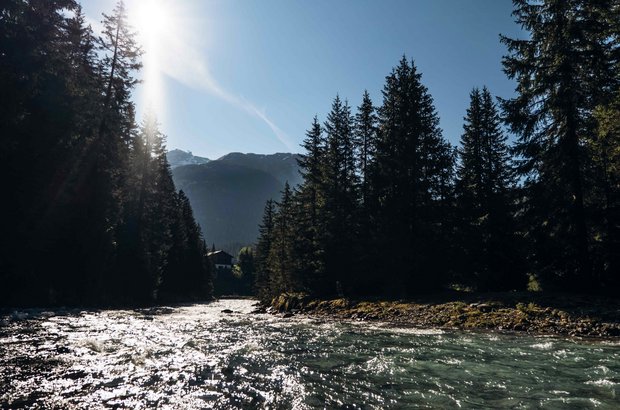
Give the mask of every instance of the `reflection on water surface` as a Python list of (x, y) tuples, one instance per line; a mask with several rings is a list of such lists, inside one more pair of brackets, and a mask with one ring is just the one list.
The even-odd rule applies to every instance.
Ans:
[[(49, 312), (38, 310), (16, 311), (0, 316), (0, 407), (81, 408), (324, 408), (453, 408), (507, 407), (518, 408), (620, 408), (620, 345), (607, 342), (592, 342), (525, 336), (390, 328), (376, 324), (327, 322), (300, 318), (281, 319), (270, 315), (251, 314), (253, 302), (245, 300), (223, 300), (212, 304), (138, 310), (72, 311)], [(222, 313), (227, 308), (235, 313)]]

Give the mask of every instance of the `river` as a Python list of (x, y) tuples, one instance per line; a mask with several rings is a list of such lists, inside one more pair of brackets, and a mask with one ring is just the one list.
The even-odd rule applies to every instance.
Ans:
[(252, 314), (253, 300), (222, 300), (214, 303), (178, 307), (129, 310), (62, 310), (58, 311), (26, 310), (6, 312), (0, 316), (0, 408), (19, 408), (244, 408), (432, 408), (620, 408), (620, 343), (606, 341), (583, 341), (559, 338), (472, 332), (393, 328), (379, 323), (351, 322), (344, 323), (296, 317), (286, 319), (266, 314)]

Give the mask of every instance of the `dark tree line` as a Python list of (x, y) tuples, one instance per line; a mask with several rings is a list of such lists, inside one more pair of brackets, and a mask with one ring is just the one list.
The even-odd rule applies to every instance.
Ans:
[(134, 76), (140, 68), (141, 51), (128, 24), (124, 3), (119, 1), (112, 13), (104, 16), (102, 37), (96, 37), (86, 23), (79, 4), (73, 0), (7, 0), (0, 7), (0, 120), (2, 143), (0, 154), (0, 174), (3, 189), (0, 258), (0, 304), (10, 305), (23, 304), (145, 304), (166, 300), (209, 298), (211, 294), (211, 270), (206, 258), (206, 247), (188, 201), (183, 192), (176, 192), (165, 155), (164, 140), (153, 115), (147, 115), (139, 128), (136, 124), (131, 92), (138, 81)]
[[(375, 107), (366, 92), (355, 114), (337, 95), (323, 125), (315, 118), (302, 145), (305, 152), (299, 161), (304, 183), (294, 189), (286, 185), (279, 202), (267, 202), (256, 249), (256, 291), (264, 301), (284, 291), (301, 291), (320, 296), (343, 295), (404, 296), (457, 284), (481, 290), (525, 289), (532, 280), (547, 289), (617, 291), (620, 281), (620, 3), (616, 0), (513, 0), (515, 21), (530, 33), (525, 39), (500, 38), (509, 50), (503, 61), (505, 73), (517, 82), (516, 97), (496, 103), (487, 88), (472, 90), (459, 148), (454, 147), (443, 137), (434, 103), (414, 63), (403, 58), (386, 78), (381, 106)], [(504, 126), (516, 135), (516, 142), (509, 144)]]
[[(617, 286), (618, 282), (618, 186), (609, 172), (614, 159), (607, 159), (607, 149), (618, 150), (617, 145), (600, 150), (596, 149), (597, 141), (602, 141), (598, 128), (602, 120), (594, 115), (598, 107), (608, 107), (619, 92), (620, 68), (619, 64), (620, 6), (617, 0), (548, 0), (540, 3), (520, 0), (515, 2), (516, 21), (531, 33), (529, 40), (501, 39), (510, 52), (503, 60), (505, 74), (517, 81), (517, 97), (502, 102), (506, 122), (518, 136), (515, 148), (518, 172), (523, 181), (520, 202), (522, 229), (528, 240), (527, 258), (530, 269), (542, 279), (570, 289), (591, 289), (601, 286)], [(612, 142), (608, 135), (605, 142)]]

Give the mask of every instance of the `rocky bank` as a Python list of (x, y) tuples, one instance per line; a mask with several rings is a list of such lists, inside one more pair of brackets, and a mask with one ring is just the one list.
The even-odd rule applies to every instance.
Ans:
[(401, 326), (410, 326), (426, 328), (472, 329), (525, 332), (535, 334), (550, 334), (581, 337), (620, 338), (620, 300), (595, 296), (556, 294), (551, 295), (532, 292), (520, 292), (485, 294), (454, 292), (427, 296), (412, 300), (352, 300), (343, 298), (327, 300), (316, 300), (302, 294), (283, 294), (273, 299), (268, 310), (288, 316), (298, 314), (337, 319), (380, 321), (392, 323)]

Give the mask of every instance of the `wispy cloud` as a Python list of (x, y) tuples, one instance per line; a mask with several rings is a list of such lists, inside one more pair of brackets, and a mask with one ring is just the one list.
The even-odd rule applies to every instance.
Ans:
[[(153, 56), (145, 56), (145, 70), (148, 70), (147, 64), (155, 64), (160, 72), (191, 88), (202, 90), (215, 96), (258, 119), (267, 125), (277, 139), (290, 151), (296, 148), (289, 137), (267, 114), (264, 109), (259, 108), (255, 103), (224, 88), (211, 73), (205, 53), (199, 46), (194, 45), (196, 34), (199, 30), (193, 31), (190, 16), (176, 15), (179, 11), (179, 4), (161, 0), (160, 4), (166, 5), (170, 15), (170, 24), (166, 27), (159, 27), (157, 35), (157, 49)], [(100, 23), (94, 19), (88, 17), (87, 22), (91, 24), (95, 32), (100, 32), (102, 27)], [(129, 12), (132, 13), (132, 5), (136, 9), (137, 2), (129, 4)]]
[(222, 87), (213, 76), (208, 67), (204, 57), (202, 57), (199, 51), (181, 41), (169, 39), (175, 43), (166, 48), (174, 55), (166, 57), (162, 67), (165, 74), (190, 87), (204, 90), (218, 97), (232, 105), (263, 121), (272, 131), (278, 140), (290, 150), (295, 149), (287, 134), (272, 121), (264, 110), (259, 109), (254, 103), (240, 96), (235, 95)]

